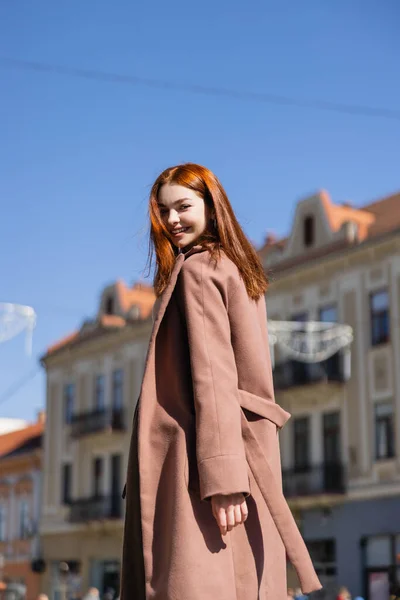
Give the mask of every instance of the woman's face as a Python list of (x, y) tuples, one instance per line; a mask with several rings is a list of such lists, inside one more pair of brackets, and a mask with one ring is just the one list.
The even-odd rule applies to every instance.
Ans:
[(180, 185), (170, 184), (165, 184), (159, 189), (158, 200), (158, 205), (162, 219), (168, 231), (172, 243), (178, 248), (182, 249), (188, 247), (193, 246), (206, 230), (208, 228), (210, 212), (202, 197), (198, 195), (195, 191)]

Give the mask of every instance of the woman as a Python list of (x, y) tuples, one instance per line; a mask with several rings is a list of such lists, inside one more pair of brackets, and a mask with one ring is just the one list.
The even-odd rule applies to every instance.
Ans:
[(149, 346), (139, 401), (134, 421), (126, 487), (126, 509), (121, 590), (121, 600), (280, 600), (286, 597), (286, 554), (296, 567), (304, 593), (321, 587), (301, 537), (282, 494), (277, 431), (290, 416), (274, 402), (264, 295), (267, 283), (259, 258), (239, 226), (225, 192), (215, 175), (206, 168), (191, 163), (167, 169), (155, 181), (150, 196), (151, 239), (156, 257), (155, 290), (160, 299)]

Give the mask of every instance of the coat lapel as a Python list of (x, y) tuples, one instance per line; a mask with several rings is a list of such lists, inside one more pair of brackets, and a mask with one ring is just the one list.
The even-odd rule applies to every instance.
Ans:
[(184, 262), (188, 257), (195, 253), (204, 251), (203, 246), (195, 246), (187, 252), (178, 254), (168, 285), (161, 296), (158, 310), (156, 315), (150, 340), (150, 347), (152, 346), (158, 332), (161, 323), (176, 285), (177, 279)]
[(185, 258), (185, 254), (179, 254), (176, 259), (175, 265), (171, 274), (170, 280), (161, 297), (160, 298), (160, 302), (155, 320), (153, 326), (150, 342), (151, 347), (156, 337), (162, 320), (170, 300), (176, 284), (178, 276), (183, 264)]

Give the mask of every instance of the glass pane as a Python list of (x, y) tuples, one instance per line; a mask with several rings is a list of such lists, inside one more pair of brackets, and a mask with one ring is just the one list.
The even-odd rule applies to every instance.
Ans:
[(371, 296), (371, 306), (373, 311), (380, 311), (384, 310), (388, 308), (389, 304), (388, 292), (386, 291), (382, 291), (376, 293)]
[(306, 468), (309, 464), (309, 421), (308, 417), (294, 419), (294, 463), (296, 468)]
[(96, 381), (95, 392), (96, 395), (95, 400), (96, 408), (100, 410), (104, 408), (104, 376), (101, 375), (96, 377)]
[(123, 370), (119, 369), (113, 372), (113, 408), (119, 411), (122, 407), (123, 401)]
[(319, 317), (321, 322), (331, 322), (336, 323), (338, 319), (337, 318), (337, 307), (333, 305), (332, 306), (326, 307), (320, 309), (320, 315)]
[(308, 316), (307, 312), (302, 312), (304, 313), (300, 313), (293, 315), (291, 320), (293, 321), (300, 322), (307, 322), (308, 320)]
[(367, 546), (366, 559), (368, 567), (373, 567), (390, 566), (392, 562), (391, 559), (391, 544), (389, 536), (376, 536), (378, 537), (369, 538), (367, 542)]
[(384, 417), (391, 416), (393, 412), (393, 407), (391, 402), (386, 402), (388, 403), (380, 403), (376, 404), (376, 408), (375, 409), (377, 418), (378, 417)]
[(377, 458), (384, 458), (388, 456), (388, 437), (387, 432), (386, 425), (385, 421), (379, 421), (377, 424)]

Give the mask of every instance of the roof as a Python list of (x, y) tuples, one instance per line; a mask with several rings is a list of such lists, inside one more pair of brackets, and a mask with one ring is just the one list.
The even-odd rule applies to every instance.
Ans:
[[(378, 236), (400, 228), (400, 192), (361, 207), (354, 207), (347, 203), (339, 205), (333, 203), (326, 191), (320, 191), (318, 195), (326, 214), (332, 232), (338, 231), (344, 223), (350, 221), (355, 222), (358, 226), (358, 243)], [(269, 234), (263, 246), (259, 249), (259, 253), (264, 257), (275, 250), (283, 250), (289, 239), (288, 237), (276, 240)], [(315, 255), (323, 255), (335, 251), (338, 245), (333, 243), (324, 248), (319, 248)], [(314, 250), (308, 250), (306, 255), (295, 257), (286, 261), (292, 263), (294, 260), (297, 264), (309, 259)], [(280, 264), (273, 268), (279, 268)]]
[(4, 458), (12, 453), (15, 453), (25, 447), (26, 452), (32, 451), (32, 447), (37, 447), (37, 440), (43, 435), (45, 424), (41, 422), (38, 422), (23, 428), (0, 436), (0, 458)]
[[(156, 297), (152, 286), (141, 283), (136, 283), (130, 288), (121, 280), (117, 280), (113, 286), (114, 292), (123, 316), (112, 314), (101, 314), (97, 319), (84, 322), (80, 329), (69, 334), (48, 347), (45, 357), (81, 341), (100, 335), (106, 331), (110, 331), (122, 328), (132, 321), (144, 321), (150, 317)], [(134, 307), (138, 309), (138, 314), (132, 317), (131, 312)]]
[(144, 319), (150, 315), (155, 301), (155, 294), (152, 286), (141, 283), (137, 283), (130, 289), (122, 280), (118, 280), (115, 285), (115, 289), (122, 309), (126, 314), (132, 306), (138, 306), (140, 313), (140, 317)]

